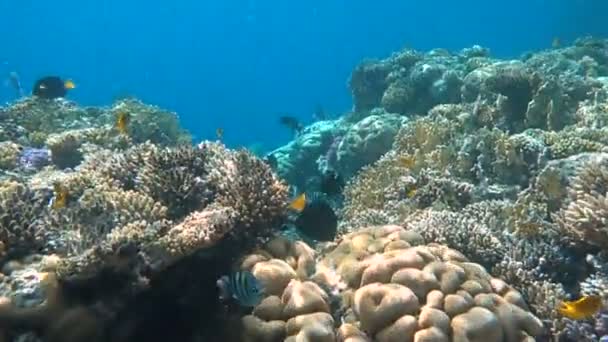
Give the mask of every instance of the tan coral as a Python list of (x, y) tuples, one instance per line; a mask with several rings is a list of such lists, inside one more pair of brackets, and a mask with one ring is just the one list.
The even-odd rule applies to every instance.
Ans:
[(10, 170), (16, 167), (18, 162), (19, 156), (21, 152), (22, 148), (21, 146), (13, 142), (7, 141), (3, 141), (5, 142), (0, 142), (0, 169)]
[(261, 282), (264, 287), (266, 295), (281, 295), (291, 280), (296, 278), (296, 274), (292, 267), (284, 261), (279, 259), (273, 259), (257, 263), (253, 266), (252, 271), (256, 278)]
[(243, 336), (243, 342), (266, 342), (283, 341), (286, 335), (286, 322), (281, 320), (265, 321), (253, 315), (249, 315), (242, 318), (243, 330), (247, 332)]
[[(251, 315), (246, 316), (242, 319), (244, 324), (243, 341), (284, 341), (292, 341), (335, 342), (334, 321), (331, 312), (329, 297), (325, 290), (315, 283), (307, 280), (314, 269), (314, 251), (307, 245), (300, 241), (293, 242), (279, 237), (268, 242), (264, 247), (252, 254), (244, 257), (239, 264), (240, 269), (250, 269), (256, 278), (262, 283), (266, 297), (255, 307)], [(278, 320), (284, 323), (282, 333), (269, 328), (278, 329)], [(257, 326), (253, 326), (251, 322), (258, 322)], [(276, 336), (285, 336), (280, 339)]]
[(387, 323), (393, 322), (405, 315), (413, 315), (419, 310), (420, 304), (414, 293), (408, 288), (404, 286), (396, 284), (386, 284), (374, 283), (362, 287), (356, 291), (354, 301), (354, 311), (360, 320), (362, 329), (372, 335), (387, 327)]
[(188, 255), (198, 249), (211, 247), (232, 229), (235, 214), (234, 209), (216, 206), (209, 206), (202, 211), (193, 212), (180, 223), (171, 228), (167, 233), (154, 244), (158, 248), (158, 252), (165, 253), (170, 259)]
[[(348, 287), (343, 292), (343, 304), (348, 308), (342, 318), (350, 324), (339, 331), (339, 335), (358, 341), (364, 337), (377, 341), (476, 341), (501, 342), (504, 335), (508, 341), (517, 341), (514, 336), (534, 338), (542, 333), (543, 323), (530, 312), (521, 294), (502, 281), (491, 277), (482, 266), (468, 261), (464, 255), (443, 245), (433, 244), (411, 246), (422, 243), (420, 236), (399, 226), (379, 226), (368, 228), (343, 236), (341, 242), (320, 261), (319, 265), (333, 266), (339, 276), (344, 279)], [(397, 246), (396, 241), (404, 242), (398, 249), (388, 246)], [(317, 266), (317, 272), (327, 272), (324, 268)], [(479, 336), (487, 336), (487, 340)]]
[(305, 341), (314, 342), (335, 342), (335, 336), (333, 327), (334, 323), (332, 316), (329, 313), (317, 312), (309, 314), (296, 316), (288, 320), (286, 326), (286, 332), (289, 337), (284, 341), (291, 342)]
[(371, 341), (364, 332), (363, 332), (356, 326), (352, 324), (348, 323), (344, 323), (339, 327), (338, 332), (338, 340), (345, 342), (369, 342)]
[(288, 317), (293, 317), (305, 314), (320, 312), (324, 312), (328, 313), (331, 312), (327, 303), (328, 298), (326, 293), (316, 284), (312, 282), (301, 282), (296, 280), (292, 280), (283, 292), (282, 299), (284, 305), (283, 314)]

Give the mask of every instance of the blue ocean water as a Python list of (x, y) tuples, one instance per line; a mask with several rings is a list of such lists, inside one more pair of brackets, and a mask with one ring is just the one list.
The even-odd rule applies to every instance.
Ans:
[[(262, 143), (268, 149), (291, 140), (290, 132), (278, 125), (277, 118), (284, 113), (290, 113), (305, 122), (310, 121), (316, 104), (320, 104), (330, 113), (342, 113), (352, 106), (347, 80), (352, 68), (365, 57), (383, 57), (404, 46), (424, 50), (439, 47), (455, 50), (477, 44), (489, 47), (495, 56), (516, 56), (526, 51), (547, 48), (555, 36), (565, 44), (582, 35), (608, 36), (608, 0), (527, 0), (493, 1), (319, 0), (297, 1), (260, 0), (193, 1), (125, 0), (76, 1), (0, 0), (0, 74), (3, 78), (10, 71), (18, 71), (27, 92), (38, 77), (51, 74), (72, 78), (78, 86), (69, 97), (84, 105), (108, 104), (116, 97), (131, 95), (178, 112), (183, 123), (198, 139), (215, 137), (216, 127), (225, 129), (225, 142), (232, 146)], [(0, 87), (0, 101), (5, 102), (14, 99), (12, 88)]]

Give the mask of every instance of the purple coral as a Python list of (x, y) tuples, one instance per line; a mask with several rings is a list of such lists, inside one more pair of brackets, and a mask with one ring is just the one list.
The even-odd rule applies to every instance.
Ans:
[(26, 147), (21, 153), (19, 159), (19, 165), (23, 168), (29, 170), (38, 170), (45, 166), (50, 164), (51, 158), (51, 154), (50, 150), (42, 148), (38, 148)]

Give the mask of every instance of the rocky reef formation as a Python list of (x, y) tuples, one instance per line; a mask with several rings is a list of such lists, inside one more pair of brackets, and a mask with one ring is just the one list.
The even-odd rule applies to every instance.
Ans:
[[(82, 108), (63, 100), (48, 101), (28, 98), (3, 109), (2, 126), (11, 139), (3, 143), (3, 172), (0, 178), (0, 262), (4, 276), (1, 283), (0, 330), (3, 339), (10, 339), (29, 330), (45, 341), (127, 341), (207, 338), (218, 336), (216, 311), (220, 309), (215, 280), (227, 272), (233, 256), (266, 241), (285, 219), (287, 188), (263, 161), (246, 151), (233, 151), (218, 143), (206, 142), (193, 146), (187, 133), (180, 128), (176, 115), (134, 100), (119, 102), (109, 108)], [(127, 113), (130, 117), (128, 132), (116, 132), (116, 113)], [(205, 270), (193, 276), (193, 269)], [(167, 318), (163, 310), (175, 313)], [(164, 325), (153, 324), (162, 318)], [(45, 138), (35, 142), (33, 136)]]
[[(0, 110), (0, 337), (5, 340), (82, 341), (321, 341), (596, 341), (608, 335), (608, 307), (584, 320), (571, 320), (555, 310), (559, 302), (591, 294), (608, 299), (608, 129), (608, 41), (583, 37), (572, 46), (529, 54), (509, 61), (492, 58), (488, 50), (477, 46), (454, 53), (439, 49), (424, 53), (405, 49), (381, 61), (367, 61), (356, 67), (350, 80), (354, 109), (339, 119), (317, 122), (303, 129), (292, 142), (272, 152), (277, 166), (246, 151), (234, 151), (214, 141), (193, 145), (174, 114), (130, 99), (106, 108), (83, 108), (64, 100), (23, 99)], [(341, 197), (330, 204), (340, 207), (340, 235), (331, 243), (300, 242), (278, 229), (289, 219), (287, 183), (305, 191), (318, 191), (321, 174), (332, 169), (349, 181)], [(264, 299), (252, 309), (220, 304), (215, 280), (235, 270), (251, 271), (264, 287)], [(126, 132), (117, 130), (114, 120), (123, 112), (131, 118)]]
[[(605, 217), (607, 132), (600, 119), (608, 107), (607, 67), (608, 41), (583, 38), (570, 47), (531, 54), (516, 61), (492, 60), (483, 48), (466, 49), (455, 55), (440, 51), (421, 54), (408, 50), (397, 53), (372, 67), (369, 62), (356, 69), (351, 82), (354, 96), (366, 99), (354, 103), (362, 110), (380, 106), (410, 117), (395, 136), (392, 148), (373, 164), (363, 168), (345, 189), (341, 228), (344, 233), (356, 232), (360, 226), (392, 224), (401, 225), (422, 235), (425, 241), (444, 244), (459, 251), (473, 262), (482, 264), (493, 277), (502, 279), (519, 291), (530, 306), (531, 311), (543, 321), (554, 338), (561, 341), (596, 341), (608, 334), (605, 323), (606, 307), (588, 320), (576, 321), (560, 316), (555, 308), (559, 302), (584, 295), (599, 294), (606, 300), (605, 262), (606, 242)], [(462, 81), (458, 89), (447, 87), (449, 93), (458, 92), (459, 96), (434, 97), (434, 87), (453, 75)], [(413, 87), (419, 95), (413, 103), (398, 96), (404, 106), (399, 107), (386, 99), (394, 94), (410, 94), (412, 90), (396, 92), (395, 87)], [(432, 81), (425, 81), (426, 88), (420, 89), (425, 69)], [(409, 67), (399, 65), (401, 59), (414, 60)], [(373, 77), (384, 77), (384, 82), (366, 80)], [(383, 90), (365, 88), (373, 84)]]

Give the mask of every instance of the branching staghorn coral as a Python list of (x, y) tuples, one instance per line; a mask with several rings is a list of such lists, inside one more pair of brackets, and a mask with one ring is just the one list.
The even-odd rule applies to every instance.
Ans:
[(106, 128), (85, 128), (87, 129), (70, 130), (54, 134), (50, 134), (46, 140), (46, 145), (50, 149), (52, 162), (60, 169), (67, 168), (72, 168), (80, 164), (84, 157), (81, 147), (86, 143), (92, 143), (98, 146), (109, 148), (123, 147), (127, 144), (124, 138), (113, 134)]
[(144, 165), (138, 173), (136, 181), (136, 188), (147, 194), (157, 201), (168, 207), (169, 218), (180, 218), (197, 209), (201, 209), (213, 199), (213, 185), (208, 183), (206, 179), (210, 170), (206, 163), (207, 151), (191, 146), (184, 145), (176, 148), (161, 148), (152, 153), (148, 154), (144, 160)]
[[(153, 160), (156, 167), (144, 171), (141, 167), (125, 172), (119, 172), (120, 179), (112, 179), (109, 167), (91, 168), (92, 164), (57, 181), (71, 190), (67, 207), (51, 210), (44, 216), (46, 248), (57, 252), (58, 260), (52, 270), (57, 276), (59, 292), (70, 298), (49, 312), (42, 306), (33, 310), (41, 310), (41, 316), (35, 318), (27, 316), (25, 311), (10, 306), (0, 308), (0, 318), (3, 328), (31, 327), (46, 338), (79, 307), (89, 314), (100, 309), (106, 318), (95, 323), (103, 326), (120, 319), (121, 312), (135, 309), (130, 300), (149, 291), (162, 291), (163, 285), (157, 285), (166, 276), (169, 282), (176, 273), (191, 273), (190, 262), (211, 267), (253, 246), (283, 221), (287, 202), (287, 189), (264, 162), (245, 151), (233, 152), (216, 143), (205, 143), (195, 148), (144, 148), (140, 150), (143, 163)], [(202, 170), (213, 170), (199, 176), (212, 194), (207, 206), (203, 201), (173, 221), (167, 220), (169, 209), (147, 193), (152, 189), (159, 189), (158, 184), (132, 189), (125, 189), (124, 175), (134, 170), (138, 182), (144, 173), (149, 181), (165, 182), (167, 178), (188, 181), (196, 178), (193, 174)], [(138, 334), (137, 323), (126, 321), (126, 333), (115, 340)], [(213, 288), (219, 275), (215, 273), (203, 273), (201, 281)], [(190, 174), (173, 178), (165, 172), (181, 172)], [(76, 333), (76, 325), (56, 336)], [(160, 165), (177, 165), (174, 169), (159, 169)], [(136, 157), (129, 160), (137, 166)], [(59, 319), (50, 319), (48, 315), (54, 315)], [(179, 288), (191, 286), (188, 282)]]
[(604, 151), (608, 145), (608, 133), (606, 130), (590, 129), (582, 129), (569, 127), (565, 129), (557, 132), (545, 132), (543, 135), (544, 142), (548, 147), (551, 153), (552, 157), (556, 159), (569, 157), (578, 154), (588, 152), (597, 152)]
[(221, 145), (208, 143), (198, 147), (211, 155), (209, 162), (209, 182), (215, 185), (217, 192), (216, 203), (235, 210), (239, 213), (237, 224), (256, 229), (268, 229), (278, 224), (276, 220), (284, 212), (288, 197), (287, 186), (280, 181), (267, 164), (246, 150), (242, 150), (235, 152), (229, 152)]
[(458, 213), (447, 211), (424, 210), (410, 216), (405, 224), (406, 228), (422, 235), (425, 240), (443, 244), (460, 251), (472, 260), (482, 263), (486, 267), (490, 268), (501, 260), (508, 247), (497, 237), (495, 232), (491, 231), (488, 227), (483, 224)]
[(20, 183), (9, 181), (2, 181), (0, 185), (0, 256), (3, 258), (21, 254), (40, 249), (43, 244), (41, 233), (45, 227), (40, 223), (40, 217), (46, 209), (48, 198), (44, 192), (35, 191)]
[(142, 166), (151, 155), (158, 154), (159, 147), (151, 143), (142, 143), (134, 146), (119, 153), (109, 150), (104, 150), (98, 151), (85, 157), (83, 163), (79, 166), (79, 170), (85, 173), (90, 172), (95, 173), (106, 179), (111, 179), (117, 181), (120, 187), (126, 190), (132, 190), (136, 188), (137, 184), (137, 178)]

